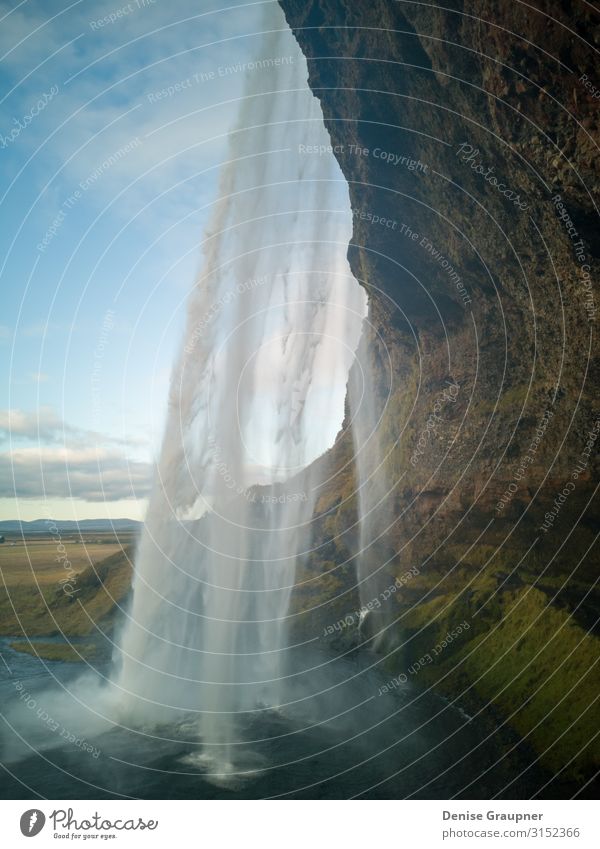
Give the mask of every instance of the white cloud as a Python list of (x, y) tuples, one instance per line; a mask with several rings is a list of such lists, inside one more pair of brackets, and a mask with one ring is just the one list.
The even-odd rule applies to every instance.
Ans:
[(90, 448), (86, 449), (42, 448), (35, 447), (0, 453), (0, 498), (72, 498), (97, 502), (144, 498), (150, 493), (152, 470), (150, 464), (129, 460), (122, 452)]
[(54, 440), (59, 438), (61, 433), (65, 433), (65, 424), (50, 407), (42, 407), (34, 413), (13, 409), (0, 410), (0, 438), (4, 439), (23, 438), (37, 440)]
[(80, 448), (91, 444), (100, 445), (108, 444), (124, 446), (147, 446), (149, 441), (131, 437), (119, 438), (68, 424), (50, 406), (43, 406), (34, 411), (25, 411), (18, 409), (8, 409), (0, 410), (0, 440), (14, 440), (21, 439), (32, 440), (42, 443), (62, 443), (65, 448), (70, 447)]
[[(5, 106), (8, 128), (12, 119), (24, 115), (41, 94), (44, 87), (57, 86), (59, 91), (46, 110), (21, 133), (18, 142), (31, 153), (63, 122), (67, 122), (39, 154), (48, 163), (42, 174), (44, 182), (63, 169), (44, 198), (48, 215), (84, 180), (109, 157), (138, 138), (141, 145), (107, 169), (80, 202), (102, 209), (130, 183), (134, 183), (118, 201), (118, 212), (126, 222), (163, 191), (169, 193), (146, 211), (140, 225), (158, 232), (196, 210), (213, 196), (206, 178), (187, 180), (195, 172), (219, 165), (226, 147), (225, 135), (239, 112), (235, 100), (242, 92), (244, 72), (219, 77), (218, 67), (232, 66), (254, 59), (259, 49), (262, 14), (261, 4), (240, 4), (214, 13), (205, 7), (195, 10), (186, 0), (158, 1), (93, 31), (89, 22), (103, 17), (116, 9), (114, 0), (76, 6), (42, 27), (51, 16), (42, 3), (30, 2), (3, 20), (6, 50), (30, 33), (30, 37), (6, 57), (16, 83), (41, 61), (76, 36), (84, 34), (76, 43), (66, 46), (12, 93)], [(148, 98), (168, 86), (192, 79), (192, 83), (168, 97)], [(194, 220), (187, 231), (188, 241), (198, 234), (198, 223)], [(216, 74), (215, 80), (194, 81), (193, 74)], [(269, 71), (258, 71), (263, 74), (268, 89)], [(0, 3), (0, 13), (9, 9)]]
[[(122, 441), (102, 434), (68, 425), (49, 407), (42, 407), (36, 411), (0, 410), (0, 439), (11, 442), (11, 448), (0, 452), (0, 498), (74, 498), (89, 501), (112, 501), (147, 497), (150, 491), (152, 464), (132, 458), (130, 449), (136, 445), (134, 440)], [(22, 447), (23, 440), (37, 444)]]

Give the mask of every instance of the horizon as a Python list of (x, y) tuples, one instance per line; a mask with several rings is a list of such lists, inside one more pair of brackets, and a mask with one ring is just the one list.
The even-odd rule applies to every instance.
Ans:
[(23, 520), (18, 518), (10, 519), (4, 519), (0, 520), (0, 526), (4, 524), (13, 523), (30, 524), (40, 522), (54, 523), (59, 522), (99, 522), (114, 523), (124, 521), (134, 522), (138, 524), (144, 524), (143, 520), (133, 518), (124, 516), (112, 518), (107, 519), (99, 517), (82, 519), (59, 519), (52, 517), (49, 518), (43, 517), (31, 520)]

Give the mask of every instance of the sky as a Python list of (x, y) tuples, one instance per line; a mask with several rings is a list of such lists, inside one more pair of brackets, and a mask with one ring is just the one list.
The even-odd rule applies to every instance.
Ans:
[(228, 152), (228, 131), (236, 126), (247, 74), (274, 74), (267, 65), (250, 71), (243, 64), (263, 57), (263, 31), (280, 12), (274, 0), (238, 4), (224, 0), (130, 0), (0, 0), (0, 272), (3, 300), (0, 328), (3, 396), (0, 400), (0, 519), (143, 518), (165, 422), (170, 372), (182, 339), (188, 295), (202, 267), (202, 240), (218, 197), (219, 175)]
[(0, 405), (0, 519), (122, 517), (142, 518), (162, 432), (171, 366), (182, 334), (186, 299), (200, 266), (202, 235), (217, 195), (219, 170), (227, 151), (227, 132), (235, 123), (246, 70), (238, 66), (260, 55), (260, 32), (266, 3), (174, 0), (107, 0), (4, 2), (0, 6), (0, 267), (3, 304), (0, 327), (3, 375)]

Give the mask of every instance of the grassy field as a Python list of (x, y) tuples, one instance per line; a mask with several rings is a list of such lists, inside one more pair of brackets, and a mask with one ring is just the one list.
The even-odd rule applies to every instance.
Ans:
[(114, 554), (121, 551), (126, 543), (126, 539), (120, 540), (110, 533), (103, 536), (94, 534), (89, 541), (84, 537), (83, 543), (73, 538), (43, 537), (9, 540), (0, 546), (0, 573), (7, 587), (39, 584), (46, 586), (59, 583)]
[(13, 546), (10, 539), (0, 546), (0, 636), (37, 637), (63, 635), (67, 637), (95, 635), (99, 632), (110, 632), (121, 604), (130, 590), (134, 534), (92, 534), (84, 536), (82, 543), (71, 537), (37, 537), (23, 541), (18, 538)]

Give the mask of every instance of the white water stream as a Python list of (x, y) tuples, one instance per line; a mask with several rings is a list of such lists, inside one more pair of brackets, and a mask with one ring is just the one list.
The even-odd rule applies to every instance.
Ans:
[(136, 558), (133, 603), (122, 638), (120, 670), (115, 681), (127, 714), (166, 721), (194, 715), (206, 756), (224, 773), (235, 767), (236, 713), (279, 705), (281, 676), (285, 673), (285, 619), (298, 559), (310, 545), (310, 525), (318, 482), (305, 472), (299, 485), (293, 478), (331, 445), (343, 419), (346, 384), (366, 309), (366, 295), (351, 274), (345, 255), (353, 227), (347, 185), (331, 150), (320, 106), (307, 85), (307, 65), (278, 7), (270, 11), (260, 59), (284, 58), (267, 71), (250, 72), (237, 128), (232, 132), (212, 224), (205, 241), (203, 269), (189, 299), (185, 338), (172, 374), (168, 418), (145, 528)]

